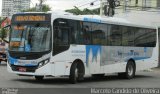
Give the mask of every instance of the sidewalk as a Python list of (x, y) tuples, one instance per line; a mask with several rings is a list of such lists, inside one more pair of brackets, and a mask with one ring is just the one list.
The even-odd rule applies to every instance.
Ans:
[(144, 72), (159, 72), (160, 74), (160, 67), (156, 67), (158, 68), (154, 68), (142, 70)]
[(151, 69), (152, 70), (160, 73), (160, 67), (155, 68)]

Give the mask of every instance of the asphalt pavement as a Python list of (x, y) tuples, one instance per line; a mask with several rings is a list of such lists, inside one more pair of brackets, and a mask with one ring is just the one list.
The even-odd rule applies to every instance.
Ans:
[(15, 74), (8, 73), (5, 62), (0, 65), (0, 88), (116, 88), (114, 87), (121, 88), (134, 88), (138, 87), (147, 88), (155, 88), (155, 87), (159, 88), (160, 86), (160, 68), (156, 68), (151, 70), (147, 70), (139, 72), (136, 72), (136, 76), (135, 78), (130, 80), (124, 79), (120, 79), (116, 76), (118, 75), (108, 75), (102, 78), (99, 78), (85, 77), (84, 81), (80, 82), (76, 84), (70, 84), (67, 77), (58, 78), (48, 77), (44, 77), (46, 78), (42, 81), (36, 81), (34, 77), (19, 76)]
[[(36, 81), (34, 77), (19, 76), (15, 74), (8, 73), (6, 63), (2, 62), (4, 63), (0, 64), (0, 94), (54, 94), (88, 94), (90, 93), (91, 94), (93, 88), (103, 88), (107, 89), (122, 88), (158, 88), (160, 87), (160, 68), (149, 69), (144, 71), (136, 72), (136, 74), (135, 78), (130, 80), (124, 79), (119, 79), (117, 75), (115, 74), (106, 75), (105, 77), (99, 78), (85, 77), (84, 81), (80, 82), (76, 84), (71, 84), (69, 83), (69, 79), (66, 77), (60, 77), (62, 78), (57, 77), (53, 78), (54, 77), (44, 77), (46, 78), (42, 81)], [(102, 93), (105, 94), (111, 94), (109, 93)], [(160, 93), (160, 89), (159, 89), (159, 93), (156, 94), (158, 94)], [(116, 94), (121, 94), (119, 93), (113, 93)], [(125, 93), (128, 94), (133, 94), (131, 93)], [(145, 93), (141, 93), (142, 94), (147, 94)], [(95, 94), (99, 94), (101, 93), (97, 93)], [(135, 94), (139, 94), (139, 93), (135, 93)]]

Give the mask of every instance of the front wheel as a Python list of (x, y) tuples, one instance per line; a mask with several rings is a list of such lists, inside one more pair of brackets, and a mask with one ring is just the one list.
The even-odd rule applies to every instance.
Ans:
[(78, 70), (77, 63), (76, 64), (75, 62), (71, 68), (70, 74), (69, 78), (71, 83), (73, 84), (77, 83), (78, 75)]
[(44, 76), (35, 76), (35, 79), (38, 81), (40, 81), (44, 79)]

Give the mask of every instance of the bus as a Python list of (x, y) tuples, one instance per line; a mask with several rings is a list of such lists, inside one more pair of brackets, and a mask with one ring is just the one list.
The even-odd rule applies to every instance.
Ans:
[(68, 13), (64, 12), (64, 13), (59, 12), (37, 13), (17, 13), (12, 16), (11, 25), (11, 29), (9, 38), (8, 59), (7, 68), (9, 72), (23, 76), (33, 76), (37, 80), (42, 80), (46, 77), (50, 76), (55, 77), (68, 77), (70, 82), (74, 84), (79, 81), (84, 79), (85, 76), (103, 76), (107, 74), (113, 73), (117, 73), (119, 77), (130, 79), (134, 77), (136, 71), (138, 71), (156, 67), (158, 66), (158, 28), (155, 26), (150, 26), (131, 22), (124, 19), (117, 18), (111, 17), (102, 17), (94, 15), (75, 15)]

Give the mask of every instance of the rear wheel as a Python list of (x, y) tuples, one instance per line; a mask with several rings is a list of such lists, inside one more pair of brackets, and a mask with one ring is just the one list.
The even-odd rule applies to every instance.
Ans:
[(135, 65), (133, 61), (129, 61), (126, 68), (126, 78), (128, 79), (132, 79), (135, 75)]
[(44, 76), (35, 76), (35, 79), (38, 81), (40, 81), (44, 79)]
[(127, 64), (126, 68), (126, 72), (122, 73), (118, 73), (118, 76), (121, 78), (132, 79), (135, 75), (135, 65), (133, 61), (131, 59)]

